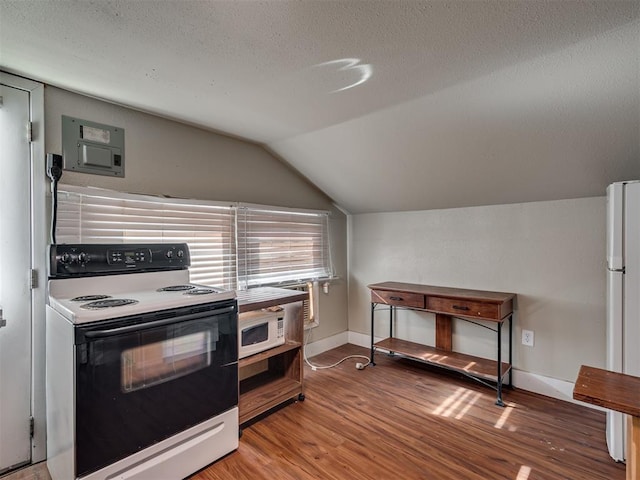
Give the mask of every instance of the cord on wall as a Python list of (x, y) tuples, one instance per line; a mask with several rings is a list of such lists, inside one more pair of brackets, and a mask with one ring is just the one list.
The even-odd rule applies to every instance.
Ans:
[(369, 357), (362, 355), (350, 355), (343, 358), (337, 362), (329, 365), (315, 365), (310, 362), (307, 357), (306, 353), (306, 349), (311, 333), (312, 329), (308, 329), (303, 348), (303, 356), (305, 363), (311, 367), (312, 371), (317, 371), (317, 370), (334, 368), (349, 359), (358, 358), (366, 359), (366, 363), (357, 362), (355, 365), (356, 369), (361, 370), (365, 369), (370, 363)]
[(51, 244), (56, 244), (57, 203), (57, 196), (58, 182), (62, 176), (63, 164), (63, 157), (60, 155), (50, 153), (46, 155), (46, 175), (51, 179), (52, 195), (52, 206), (51, 229)]

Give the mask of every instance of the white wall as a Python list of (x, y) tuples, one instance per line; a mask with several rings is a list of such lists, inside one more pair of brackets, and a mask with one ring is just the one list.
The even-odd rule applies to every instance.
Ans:
[[(605, 367), (605, 196), (570, 200), (426, 211), (353, 215), (350, 219), (349, 260), (349, 331), (370, 334), (370, 309), (368, 284), (384, 281), (395, 281), (517, 293), (514, 335), (514, 367), (519, 370), (555, 379), (573, 382), (581, 364)], [(454, 347), (472, 354), (495, 357), (495, 334), (457, 320), (454, 326)], [(400, 311), (400, 334), (427, 343), (433, 340), (432, 315)], [(520, 333), (523, 328), (535, 331), (534, 348), (521, 346)], [(376, 334), (386, 329), (388, 314), (376, 314)]]

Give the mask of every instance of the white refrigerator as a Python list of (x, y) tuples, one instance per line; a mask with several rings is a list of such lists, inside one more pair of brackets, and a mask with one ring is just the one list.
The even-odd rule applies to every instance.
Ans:
[[(614, 182), (607, 189), (607, 365), (607, 369), (640, 377), (640, 181)], [(617, 461), (625, 461), (626, 416), (617, 412), (608, 411), (606, 435), (610, 455)]]

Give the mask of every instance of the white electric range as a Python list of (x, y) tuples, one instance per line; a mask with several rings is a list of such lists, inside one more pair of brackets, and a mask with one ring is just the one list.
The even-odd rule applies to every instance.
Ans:
[(189, 251), (186, 244), (168, 244), (52, 245), (47, 316), (47, 463), (53, 480), (118, 478), (123, 479), (182, 479), (238, 447), (238, 379), (237, 304), (234, 292), (189, 283)]

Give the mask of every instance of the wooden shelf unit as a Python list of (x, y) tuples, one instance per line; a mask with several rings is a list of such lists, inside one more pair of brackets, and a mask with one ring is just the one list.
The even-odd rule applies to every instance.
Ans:
[[(422, 285), (394, 282), (384, 282), (367, 286), (371, 289), (371, 348), (370, 361), (374, 364), (376, 350), (383, 350), (392, 355), (397, 355), (464, 374), (485, 384), (492, 382), (496, 384), (497, 397), (496, 404), (503, 407), (502, 392), (504, 378), (508, 375), (508, 385), (511, 386), (512, 352), (512, 319), (515, 294)], [(454, 318), (469, 321), (480, 320), (496, 323), (495, 331), (497, 335), (497, 361), (453, 351), (452, 340), (452, 322)], [(429, 346), (393, 337), (393, 328), (398, 308), (435, 313), (435, 346)], [(389, 337), (375, 343), (374, 318), (377, 305), (387, 305), (389, 309)], [(509, 350), (509, 362), (502, 362), (502, 328), (505, 321), (508, 322), (509, 334), (508, 340)]]
[(256, 374), (248, 376), (239, 382), (239, 419), (240, 425), (244, 424), (260, 415), (281, 404), (292, 399), (304, 400), (303, 359), (304, 312), (302, 302), (308, 298), (309, 293), (279, 288), (265, 287), (243, 291), (238, 291), (237, 295), (240, 313), (252, 311), (279, 305), (285, 309), (285, 343), (277, 347), (240, 359), (239, 368), (241, 379), (243, 371), (249, 372), (251, 368), (264, 363), (265, 369)]

